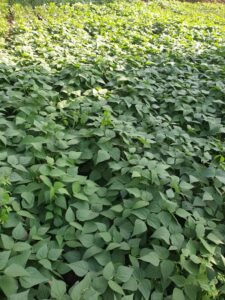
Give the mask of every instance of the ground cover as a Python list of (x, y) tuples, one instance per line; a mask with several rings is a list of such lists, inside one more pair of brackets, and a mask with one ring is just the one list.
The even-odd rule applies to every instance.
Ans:
[(140, 300), (224, 299), (225, 242), (224, 207), (225, 179), (225, 62), (225, 10), (222, 4), (198, 4), (161, 1), (145, 2), (74, 3), (70, 1), (56, 1), (52, 3), (16, 1), (2, 1), (0, 7), (0, 191), (1, 198), (0, 257), (0, 298), (13, 300), (26, 299), (58, 299), (87, 300), (91, 299)]

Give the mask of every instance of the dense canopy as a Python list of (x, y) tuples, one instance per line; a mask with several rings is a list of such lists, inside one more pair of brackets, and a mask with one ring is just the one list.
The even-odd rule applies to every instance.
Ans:
[(224, 222), (225, 212), (225, 50), (225, 6), (218, 4), (198, 4), (161, 1), (115, 1), (107, 3), (70, 3), (63, 1), (32, 6), (18, 1), (1, 1), (0, 10), (0, 216), (2, 223), (0, 230), (0, 298), (14, 300), (38, 299), (77, 300), (176, 300), (225, 299), (225, 226)]

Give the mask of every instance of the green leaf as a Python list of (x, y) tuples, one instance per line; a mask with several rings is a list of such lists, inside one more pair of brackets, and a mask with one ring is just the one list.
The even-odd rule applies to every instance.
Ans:
[(11, 295), (9, 298), (9, 300), (28, 300), (28, 297), (29, 291), (24, 291), (26, 292), (23, 292)]
[(4, 251), (0, 252), (0, 270), (4, 269), (4, 268), (6, 265), (8, 261), (11, 251)]
[(127, 282), (130, 278), (133, 272), (133, 269), (130, 267), (123, 266), (119, 266), (116, 273), (115, 278), (116, 279), (121, 282)]
[(30, 257), (31, 253), (31, 251), (27, 250), (26, 251), (22, 251), (20, 254), (16, 255), (15, 255), (11, 257), (10, 258), (8, 262), (8, 265), (14, 264), (14, 263), (19, 265), (23, 267), (25, 267), (27, 262)]
[(58, 300), (64, 299), (63, 298), (66, 292), (66, 286), (65, 282), (61, 281), (62, 280), (57, 280), (53, 278), (51, 282), (50, 281), (51, 289), (51, 297)]
[(196, 233), (198, 238), (203, 238), (205, 234), (205, 228), (203, 224), (200, 223), (196, 225)]
[(140, 257), (139, 259), (145, 262), (151, 263), (152, 265), (157, 266), (158, 266), (160, 261), (157, 253), (153, 251), (150, 251), (149, 253), (145, 255)]
[(217, 235), (213, 233), (209, 233), (207, 236), (207, 239), (218, 245), (220, 244), (224, 244), (224, 243)]
[(151, 289), (152, 289), (150, 280), (146, 279), (142, 279), (139, 284), (138, 287), (138, 289), (141, 293), (145, 300), (149, 300), (150, 298)]
[(37, 259), (42, 259), (47, 258), (48, 252), (48, 248), (47, 244), (45, 244), (40, 248), (39, 248), (36, 254)]
[(48, 177), (43, 175), (40, 175), (40, 179), (42, 180), (44, 184), (50, 188), (52, 187), (52, 184)]
[(168, 244), (169, 244), (170, 233), (166, 227), (161, 227), (159, 228), (155, 231), (151, 237), (156, 239), (163, 240)]
[(98, 216), (98, 213), (94, 212), (90, 210), (84, 209), (79, 209), (77, 212), (76, 216), (79, 221), (86, 221), (94, 219)]
[(110, 233), (108, 232), (102, 232), (98, 234), (100, 235), (99, 236), (107, 243), (109, 243), (110, 242), (112, 238)]
[(74, 221), (75, 220), (75, 216), (73, 210), (69, 207), (66, 212), (65, 217), (66, 221), (69, 222), (69, 223)]
[(33, 215), (30, 213), (26, 211), (22, 210), (21, 210), (17, 212), (18, 215), (31, 219), (35, 219), (34, 215)]
[(79, 182), (75, 182), (72, 184), (72, 188), (73, 194), (75, 194), (80, 193), (81, 189), (81, 186)]
[(20, 282), (23, 288), (28, 289), (32, 287), (33, 286), (37, 285), (41, 283), (49, 281), (48, 280), (48, 278), (47, 278), (41, 274), (38, 270), (33, 267), (28, 267), (26, 270), (27, 273), (28, 271), (28, 276), (23, 276), (25, 277), (20, 278)]
[(103, 150), (99, 150), (97, 154), (96, 164), (97, 164), (110, 159), (110, 155), (107, 151)]
[(18, 242), (14, 244), (13, 250), (17, 252), (22, 252), (30, 249), (31, 247), (31, 245), (27, 243), (23, 242)]
[(90, 287), (91, 279), (91, 275), (88, 273), (84, 278), (84, 279), (80, 281), (81, 282), (75, 284), (72, 288), (71, 294), (70, 295), (72, 300), (79, 300), (81, 299), (83, 295), (85, 290), (86, 290)]
[(119, 294), (124, 295), (124, 291), (123, 290), (120, 286), (121, 285), (118, 285), (115, 281), (109, 280), (108, 283), (109, 287), (114, 291)]
[(104, 267), (103, 271), (103, 275), (105, 279), (109, 280), (113, 278), (115, 268), (114, 267), (113, 263), (111, 262), (110, 262)]
[(181, 275), (174, 275), (169, 278), (179, 287), (183, 287), (185, 285), (185, 281), (186, 281), (185, 277)]
[(132, 297), (134, 297), (133, 293), (132, 295), (128, 295), (121, 298), (121, 300), (133, 300), (134, 298)]
[(18, 164), (18, 160), (16, 156), (12, 155), (8, 156), (8, 159), (7, 160), (9, 164), (13, 165), (17, 165)]
[(185, 210), (181, 208), (178, 208), (176, 211), (176, 215), (178, 215), (180, 217), (186, 219), (189, 215), (190, 217), (190, 213)]
[(163, 294), (161, 292), (155, 291), (154, 291), (151, 296), (151, 300), (163, 300)]
[(200, 240), (202, 244), (207, 251), (212, 254), (214, 254), (215, 250), (215, 247), (206, 242), (204, 239), (200, 238)]
[[(33, 206), (34, 200), (34, 194), (31, 192), (23, 192), (21, 195), (24, 200), (25, 200), (27, 204)], [(27, 213), (26, 211), (25, 213)]]
[(1, 238), (4, 249), (9, 249), (9, 250), (13, 248), (14, 244), (14, 242), (12, 238), (11, 237), (4, 234), (1, 234)]
[(52, 271), (52, 267), (51, 262), (47, 259), (41, 259), (39, 260), (39, 264), (40, 264), (46, 269)]
[(182, 290), (177, 288), (174, 288), (172, 298), (172, 300), (185, 300), (185, 298), (184, 294)]
[(28, 276), (29, 275), (27, 271), (21, 266), (17, 264), (14, 263), (12, 264), (5, 269), (4, 272), (7, 276), (11, 277), (15, 278), (13, 277), (17, 277)]
[(217, 179), (223, 184), (225, 184), (225, 176), (216, 176)]
[(56, 261), (60, 256), (62, 252), (62, 249), (57, 249), (51, 248), (48, 253), (48, 259), (53, 260), (51, 261)]
[(147, 231), (147, 227), (144, 221), (138, 219), (135, 221), (133, 233), (132, 236), (133, 236), (143, 233)]
[(165, 279), (167, 279), (173, 272), (175, 265), (173, 261), (168, 260), (164, 260), (160, 265), (162, 276)]
[(13, 294), (15, 294), (18, 288), (18, 284), (16, 279), (10, 276), (2, 275), (4, 276), (0, 276), (0, 287), (4, 294), (8, 297)]
[(71, 151), (68, 153), (70, 159), (76, 160), (79, 159), (82, 153), (83, 152), (79, 152)]
[(86, 250), (83, 255), (83, 259), (86, 260), (91, 257), (92, 257), (101, 252), (102, 252), (102, 248), (98, 247), (94, 245), (93, 246)]
[(22, 224), (23, 223), (19, 223), (13, 230), (12, 233), (12, 237), (13, 235), (14, 239), (21, 240), (26, 240), (27, 238), (27, 233)]
[(89, 266), (87, 261), (82, 260), (80, 261), (79, 261), (72, 263), (68, 265), (74, 272), (74, 273), (80, 277), (81, 277), (85, 276), (88, 272), (89, 270)]

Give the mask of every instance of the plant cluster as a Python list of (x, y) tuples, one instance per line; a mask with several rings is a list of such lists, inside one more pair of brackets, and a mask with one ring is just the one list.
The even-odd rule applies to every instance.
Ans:
[[(38, 299), (77, 300), (163, 300), (225, 299), (225, 221), (224, 199), (225, 191), (225, 70), (224, 5), (189, 4), (174, 2), (117, 1), (105, 4), (49, 4), (32, 7), (15, 2), (12, 7), (13, 23), (6, 22), (6, 30), (0, 34), (3, 41), (0, 46), (0, 221), (0, 298), (14, 300)], [(1, 6), (0, 14), (5, 14), (5, 7)]]

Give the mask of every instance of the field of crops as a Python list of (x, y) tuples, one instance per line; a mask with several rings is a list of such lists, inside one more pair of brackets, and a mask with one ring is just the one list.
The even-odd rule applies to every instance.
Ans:
[(225, 43), (225, 6), (221, 4), (197, 4), (155, 0), (151, 2), (135, 1), (119, 1), (88, 3), (60, 0), (51, 3), (43, 0), (1, 0), (0, 7), (0, 293), (0, 299), (19, 300), (47, 299), (70, 300), (194, 300), (225, 299)]

